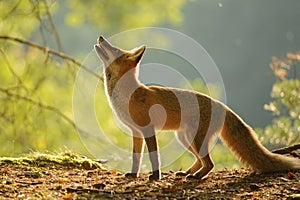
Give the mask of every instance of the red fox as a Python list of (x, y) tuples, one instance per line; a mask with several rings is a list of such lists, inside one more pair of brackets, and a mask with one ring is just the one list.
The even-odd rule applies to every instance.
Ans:
[[(133, 138), (133, 145), (132, 168), (131, 172), (125, 175), (129, 177), (138, 177), (144, 143), (144, 140), (148, 149), (152, 168), (152, 173), (149, 177), (150, 180), (158, 180), (161, 178), (160, 167), (160, 158), (155, 131), (158, 129), (165, 130), (175, 130), (178, 138), (182, 145), (194, 155), (195, 159), (195, 163), (185, 172), (178, 172), (179, 175), (186, 175), (190, 177), (195, 177), (200, 179), (208, 175), (212, 170), (214, 166), (209, 153), (209, 144), (219, 132), (221, 139), (239, 159), (243, 163), (257, 172), (270, 172), (292, 170), (300, 169), (300, 160), (272, 153), (265, 148), (258, 140), (254, 131), (235, 113), (224, 104), (208, 96), (198, 92), (175, 88), (155, 86), (147, 86), (141, 83), (137, 77), (137, 69), (146, 48), (145, 46), (141, 46), (130, 51), (126, 51), (113, 46), (100, 35), (97, 43), (94, 47), (98, 55), (104, 64), (104, 81), (106, 93), (112, 110), (123, 123), (130, 128)], [(184, 101), (186, 106), (182, 107), (180, 101)], [(195, 97), (196, 101), (190, 100)]]

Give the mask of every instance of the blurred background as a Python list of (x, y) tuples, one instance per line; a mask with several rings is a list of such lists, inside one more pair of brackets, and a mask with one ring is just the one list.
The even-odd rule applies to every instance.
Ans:
[[(34, 151), (58, 151), (66, 149), (88, 156), (113, 160), (120, 163), (118, 159), (107, 156), (109, 147), (99, 141), (99, 150), (96, 155), (87, 148), (88, 144), (82, 142), (82, 135), (78, 134), (73, 117), (72, 99), (74, 84), (80, 65), (91, 52), (99, 34), (109, 37), (127, 30), (152, 26), (174, 29), (187, 35), (203, 46), (215, 62), (223, 78), (227, 100), (226, 104), (236, 112), (251, 126), (256, 129), (262, 142), (270, 149), (300, 143), (300, 86), (299, 82), (300, 38), (300, 2), (296, 0), (281, 1), (277, 0), (254, 1), (214, 0), (180, 0), (162, 1), (158, 0), (92, 1), (68, 0), (64, 1), (44, 0), (12, 0), (10, 1), (0, 1), (0, 139), (0, 156), (15, 156)], [(116, 123), (106, 101), (102, 84), (98, 84), (95, 97), (96, 102), (102, 102), (95, 105), (98, 122), (105, 131), (111, 133), (110, 139), (114, 144), (131, 151), (131, 139), (122, 134)], [(213, 152), (217, 169), (236, 167), (238, 163), (219, 142)], [(194, 161), (191, 155), (185, 153), (164, 169), (176, 170), (186, 167)], [(190, 80), (198, 91), (207, 92), (206, 86), (200, 80)], [(128, 41), (122, 41), (118, 44), (125, 48), (135, 48), (134, 38), (129, 38)], [(159, 134), (159, 139), (162, 146), (172, 138), (172, 134)], [(151, 51), (146, 59), (151, 60)], [(165, 38), (160, 38), (159, 42), (163, 43)], [(100, 76), (101, 71), (94, 70)], [(214, 96), (218, 99), (218, 91)], [(146, 169), (147, 162), (142, 166)]]

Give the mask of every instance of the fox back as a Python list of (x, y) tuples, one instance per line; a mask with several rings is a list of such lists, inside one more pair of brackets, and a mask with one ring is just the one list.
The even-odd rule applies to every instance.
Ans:
[(153, 179), (160, 179), (160, 163), (159, 154), (155, 130), (175, 130), (178, 138), (182, 145), (194, 155), (195, 159), (195, 163), (185, 172), (178, 172), (179, 175), (187, 175), (191, 177), (203, 178), (212, 170), (214, 165), (209, 154), (211, 143), (219, 132), (222, 140), (240, 160), (242, 162), (257, 172), (265, 172), (282, 171), (292, 169), (300, 169), (300, 160), (280, 155), (276, 155), (268, 151), (258, 140), (255, 133), (240, 117), (224, 104), (204, 94), (192, 91), (175, 88), (154, 86), (146, 86), (139, 82), (137, 75), (137, 68), (145, 50), (145, 46), (138, 47), (130, 51), (126, 51), (112, 46), (101, 36), (95, 46), (95, 50), (104, 64), (105, 84), (106, 93), (110, 103), (111, 108), (122, 122), (131, 129), (133, 140), (133, 158), (132, 171), (127, 175), (133, 177), (137, 177), (139, 171), (144, 142), (145, 141), (148, 148), (152, 169), (152, 175), (148, 178)]

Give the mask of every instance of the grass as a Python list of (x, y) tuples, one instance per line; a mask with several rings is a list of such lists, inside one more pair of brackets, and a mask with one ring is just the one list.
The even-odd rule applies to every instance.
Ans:
[(67, 151), (63, 151), (65, 152), (55, 153), (42, 153), (36, 152), (24, 155), (20, 157), (16, 158), (8, 157), (4, 157), (0, 158), (0, 165), (7, 164), (33, 165), (41, 167), (44, 166), (52, 166), (54, 167), (59, 165), (60, 166), (71, 167), (89, 170), (93, 169), (102, 168), (101, 163), (79, 155), (73, 152)]

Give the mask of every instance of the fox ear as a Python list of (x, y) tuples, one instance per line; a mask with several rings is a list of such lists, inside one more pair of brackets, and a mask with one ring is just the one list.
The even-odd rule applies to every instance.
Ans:
[(144, 45), (141, 46), (132, 50), (132, 54), (127, 58), (134, 61), (137, 63), (140, 61), (146, 48), (146, 46)]

